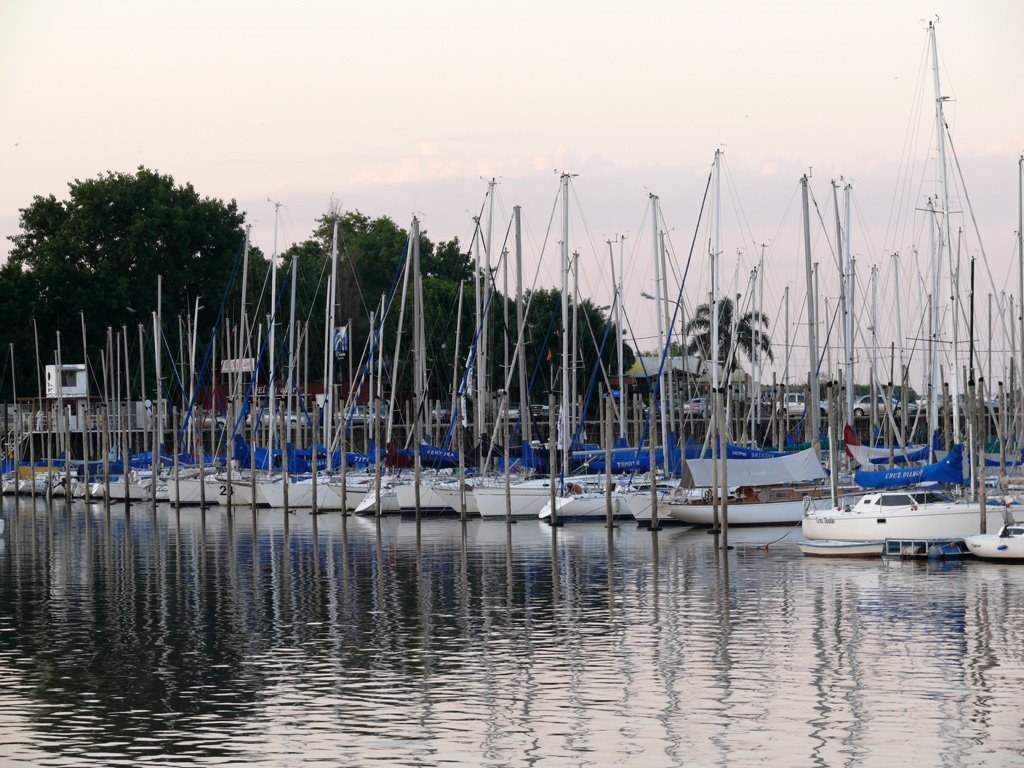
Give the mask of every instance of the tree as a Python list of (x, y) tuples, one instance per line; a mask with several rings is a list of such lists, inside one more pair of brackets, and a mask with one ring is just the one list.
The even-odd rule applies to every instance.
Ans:
[[(772, 341), (765, 329), (769, 324), (767, 316), (760, 312), (746, 312), (736, 319), (735, 336), (733, 326), (734, 304), (730, 298), (723, 298), (718, 301), (718, 324), (719, 360), (722, 365), (729, 363), (727, 372), (738, 370), (738, 352), (742, 352), (751, 361), (756, 346), (768, 360), (773, 360)], [(688, 339), (686, 349), (688, 354), (710, 359), (712, 350), (712, 308), (708, 303), (698, 306), (693, 317), (684, 327), (684, 334)]]
[[(172, 177), (141, 167), (134, 173), (106, 173), (92, 179), (72, 181), (67, 199), (38, 196), (20, 212), (21, 232), (10, 238), (14, 244), (2, 281), (18, 286), (0, 296), (0, 315), (30, 325), (27, 334), (6, 326), (7, 340), (18, 343), (19, 368), (31, 370), (35, 350), (24, 341), (31, 338), (30, 317), (38, 322), (42, 364), (51, 363), (56, 331), (62, 330), (63, 361), (81, 361), (80, 311), (84, 316), (90, 350), (94, 356), (103, 345), (107, 327), (126, 327), (134, 337), (137, 324), (151, 334), (151, 312), (157, 308), (157, 275), (162, 276), (162, 309), (169, 335), (176, 337), (176, 316), (189, 313), (198, 297), (206, 308), (199, 325), (202, 331), (211, 326), (244, 242), (244, 217), (235, 203), (200, 196), (190, 184), (176, 185)], [(235, 279), (233, 292), (237, 295), (240, 279)], [(34, 376), (20, 378), (34, 383)]]

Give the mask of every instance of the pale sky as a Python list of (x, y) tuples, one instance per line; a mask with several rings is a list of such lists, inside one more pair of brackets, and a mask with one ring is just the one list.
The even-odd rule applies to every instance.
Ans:
[[(892, 251), (903, 253), (903, 336), (916, 335), (921, 291), (913, 286), (912, 249), (928, 250), (919, 209), (935, 190), (934, 99), (924, 20), (935, 18), (948, 122), (986, 252), (991, 282), (979, 266), (979, 303), (995, 287), (1016, 292), (1017, 161), (1024, 146), (1024, 109), (1019, 86), (1024, 4), (1015, 0), (964, 2), (622, 2), (281, 2), (4, 0), (0, 7), (0, 237), (0, 258), (6, 258), (21, 209), (37, 194), (66, 195), (68, 181), (144, 165), (194, 185), (201, 195), (237, 200), (254, 227), (254, 240), (267, 254), (273, 249), (273, 199), (283, 203), (279, 249), (309, 236), (315, 219), (334, 200), (372, 216), (388, 214), (405, 227), (415, 212), (434, 241), (457, 236), (467, 244), (490, 177), (499, 178), (494, 238), (502, 239), (513, 205), (522, 205), (530, 266), (535, 264), (559, 186), (555, 169), (575, 173), (571, 246), (581, 252), (581, 291), (600, 305), (611, 303), (605, 240), (627, 232), (626, 307), (638, 335), (654, 334), (653, 307), (639, 293), (653, 291), (650, 225), (645, 219), (648, 192), (659, 195), (675, 257), (686, 258), (715, 148), (723, 148), (727, 173), (722, 196), (724, 280), (732, 281), (739, 249), (742, 294), (756, 250), (768, 243), (764, 302), (781, 348), (783, 288), (791, 286), (791, 341), (804, 344), (798, 320), (804, 296), (798, 181), (806, 171), (832, 240), (831, 178), (853, 179), (855, 210), (851, 239), (867, 308), (870, 264), (879, 263), (878, 311), (893, 314)], [(695, 304), (707, 291), (707, 227), (702, 227), (686, 293)], [(817, 223), (815, 250), (822, 296), (838, 294), (828, 246)], [(556, 224), (540, 274), (544, 286), (556, 282)], [(981, 253), (969, 216), (965, 222), (963, 256)], [(889, 348), (896, 322), (879, 318), (879, 345)], [(962, 195), (954, 190), (951, 211), (967, 211)], [(806, 352), (796, 351), (793, 365), (806, 371)]]

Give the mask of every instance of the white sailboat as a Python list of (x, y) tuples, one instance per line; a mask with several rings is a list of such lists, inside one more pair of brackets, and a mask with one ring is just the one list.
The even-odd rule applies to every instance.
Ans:
[[(831, 489), (820, 482), (827, 477), (813, 449), (808, 449), (788, 456), (763, 459), (726, 459), (730, 484), (728, 495), (729, 526), (774, 525), (800, 522), (809, 503), (829, 503)], [(714, 522), (714, 494), (721, 498), (721, 489), (716, 489), (713, 480), (714, 459), (692, 459), (685, 464), (693, 479), (692, 487), (678, 492), (665, 500), (664, 508), (673, 519), (692, 525), (709, 526)]]
[[(912, 489), (903, 491), (886, 491), (867, 494), (851, 507), (810, 511), (802, 520), (802, 532), (808, 540), (832, 540), (844, 542), (876, 542), (880, 553), (882, 542), (887, 539), (912, 540), (961, 540), (979, 532), (981, 518), (980, 505), (976, 502), (958, 501), (941, 490)], [(1003, 523), (1002, 506), (987, 508), (986, 527), (996, 531)]]

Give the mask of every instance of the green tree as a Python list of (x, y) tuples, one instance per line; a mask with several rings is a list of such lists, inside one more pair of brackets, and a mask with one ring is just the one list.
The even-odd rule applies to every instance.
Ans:
[[(733, 327), (734, 303), (729, 297), (718, 300), (718, 324), (719, 360), (722, 365), (729, 361), (728, 372), (739, 369), (738, 353), (742, 352), (748, 360), (752, 359), (755, 348), (759, 348), (768, 360), (773, 360), (772, 341), (766, 330), (769, 323), (767, 316), (760, 312), (747, 312), (736, 318), (735, 336)], [(686, 353), (710, 360), (712, 351), (712, 309), (710, 304), (703, 304), (698, 306), (692, 319), (688, 321), (684, 329), (687, 340)]]
[[(151, 313), (157, 305), (157, 275), (162, 276), (162, 311), (172, 348), (176, 345), (177, 316), (188, 315), (198, 298), (205, 307), (199, 325), (206, 338), (244, 241), (244, 217), (235, 203), (200, 196), (190, 184), (176, 185), (172, 177), (141, 167), (134, 173), (109, 172), (92, 179), (72, 181), (66, 199), (38, 195), (20, 214), (21, 232), (10, 239), (15, 243), (3, 272), (4, 291), (0, 299), (0, 316), (12, 319), (15, 325), (5, 325), (8, 340), (18, 343), (19, 367), (32, 370), (35, 357), (31, 343), (31, 317), (38, 322), (42, 364), (51, 363), (56, 331), (61, 330), (63, 359), (67, 362), (81, 360), (80, 312), (84, 315), (90, 352), (93, 358), (105, 342), (106, 329), (126, 326), (131, 338), (140, 323), (146, 334), (151, 334)], [(235, 280), (235, 294), (240, 288), (240, 280)], [(34, 376), (18, 380), (34, 382)]]

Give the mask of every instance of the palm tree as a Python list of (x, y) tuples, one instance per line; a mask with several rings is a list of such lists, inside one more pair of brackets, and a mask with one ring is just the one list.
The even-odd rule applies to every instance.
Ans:
[[(739, 367), (736, 353), (730, 354), (736, 346), (736, 352), (742, 352), (751, 361), (756, 345), (768, 360), (773, 360), (772, 341), (765, 329), (769, 324), (767, 316), (761, 312), (746, 312), (737, 319), (734, 336), (733, 329), (734, 302), (729, 297), (718, 300), (718, 321), (719, 355), (722, 364), (729, 360), (728, 372), (733, 372)], [(697, 307), (693, 318), (687, 322), (684, 331), (687, 341), (686, 352), (710, 360), (712, 347), (712, 310), (710, 304), (702, 304)]]

